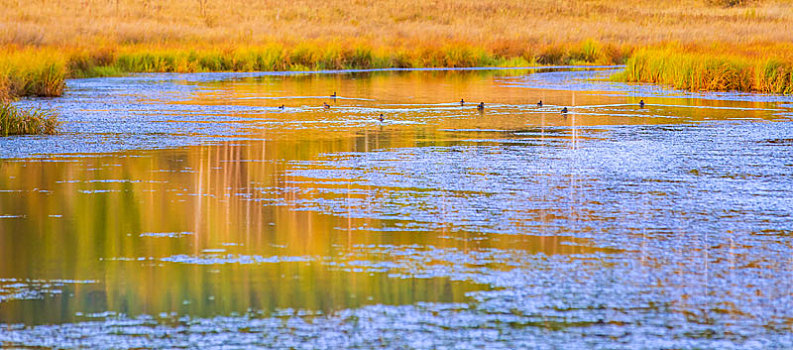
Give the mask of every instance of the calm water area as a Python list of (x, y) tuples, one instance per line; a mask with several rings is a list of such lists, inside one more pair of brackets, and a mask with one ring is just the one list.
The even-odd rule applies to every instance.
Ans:
[(19, 105), (55, 109), (61, 114), (62, 132), (54, 136), (17, 136), (0, 139), (0, 347), (171, 348), (204, 347), (337, 348), (699, 348), (738, 349), (793, 348), (793, 97), (734, 93), (687, 93), (650, 85), (614, 83), (607, 80), (619, 67), (533, 69), (403, 70), (270, 73), (157, 74), (69, 81), (64, 98), (20, 100)]

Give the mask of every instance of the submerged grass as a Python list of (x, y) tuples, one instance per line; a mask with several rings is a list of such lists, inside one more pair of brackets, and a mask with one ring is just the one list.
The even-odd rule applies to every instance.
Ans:
[(738, 48), (712, 47), (705, 48), (697, 47), (684, 47), (680, 45), (669, 45), (664, 47), (639, 49), (628, 59), (625, 71), (616, 75), (612, 79), (631, 82), (644, 82), (666, 84), (681, 89), (693, 91), (737, 91), (788, 94), (793, 93), (793, 60), (790, 55), (793, 51), (793, 46), (785, 44), (770, 45)]
[(4, 136), (26, 134), (56, 134), (58, 124), (57, 115), (52, 112), (33, 108), (29, 109), (25, 109), (19, 108), (8, 102), (0, 102), (0, 136)]

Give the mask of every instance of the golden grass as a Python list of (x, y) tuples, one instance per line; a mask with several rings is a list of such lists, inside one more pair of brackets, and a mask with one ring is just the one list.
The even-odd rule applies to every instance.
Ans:
[(750, 91), (766, 93), (787, 94), (793, 93), (793, 50), (793, 44), (775, 44), (773, 45), (757, 45), (749, 47), (730, 47), (718, 46), (705, 48), (676, 45), (638, 50), (628, 61), (625, 71), (614, 78), (618, 80), (667, 84), (677, 88), (695, 91)]
[(53, 2), (42, 0), (0, 0), (0, 47), (4, 47), (0, 62), (0, 95), (59, 95), (64, 85), (57, 78), (117, 75), (129, 72), (181, 72), (416, 67), (510, 66), (532, 64), (622, 64), (635, 48), (653, 47), (670, 42), (703, 47), (715, 42), (734, 48), (768, 42), (793, 42), (793, 3), (789, 0), (739, 1), (740, 6), (726, 6), (735, 1), (683, 0), (672, 2), (633, 0), (623, 2), (603, 0), (488, 0), (474, 1), (452, 0), (409, 1), (399, 0), (267, 0), (178, 0), (157, 2), (149, 0), (60, 0)]
[(789, 25), (793, 16), (790, 1), (753, 1), (742, 7), (713, 6), (702, 0), (680, 0), (672, 2), (641, 0), (618, 1), (598, 0), (486, 0), (474, 1), (452, 0), (409, 1), (401, 0), (266, 0), (182, 0), (162, 1), (140, 0), (60, 0), (53, 2), (42, 0), (2, 0), (0, 44), (35, 45), (95, 45), (99, 42), (119, 44), (162, 43), (192, 45), (196, 43), (258, 45), (273, 42), (294, 44), (307, 40), (359, 39), (392, 47), (425, 43), (433, 46), (450, 42), (473, 43), (501, 55), (516, 56), (535, 47), (594, 39), (599, 42), (620, 44), (629, 43), (642, 45), (670, 41), (687, 43), (705, 40), (722, 42), (771, 41), (793, 41)]
[(27, 48), (21, 49), (7, 48), (0, 51), (0, 101), (5, 101), (16, 96), (60, 96), (63, 91), (65, 78), (67, 73), (65, 56), (56, 49), (45, 49)]
[(58, 124), (57, 117), (54, 113), (37, 109), (22, 109), (6, 102), (0, 102), (0, 136), (4, 136), (24, 134), (55, 134)]
[(540, 55), (527, 57), (498, 55), (479, 46), (463, 42), (449, 42), (434, 46), (423, 44), (410, 47), (390, 47), (353, 39), (345, 40), (323, 41), (314, 39), (292, 45), (273, 43), (257, 45), (212, 45), (198, 43), (192, 46), (159, 44), (107, 45), (94, 48), (70, 47), (17, 48), (8, 46), (0, 57), (0, 99), (21, 96), (61, 96), (65, 78), (108, 76), (142, 72), (180, 72), (317, 70), (340, 69), (450, 67), (499, 66), (524, 66), (540, 64), (614, 64), (622, 61), (628, 52), (625, 48), (602, 44), (589, 40), (583, 42), (551, 47)]

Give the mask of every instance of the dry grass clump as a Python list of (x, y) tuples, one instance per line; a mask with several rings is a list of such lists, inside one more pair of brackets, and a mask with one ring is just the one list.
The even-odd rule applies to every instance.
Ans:
[(21, 109), (7, 102), (0, 102), (0, 136), (18, 135), (25, 134), (55, 134), (59, 123), (55, 113), (38, 109)]

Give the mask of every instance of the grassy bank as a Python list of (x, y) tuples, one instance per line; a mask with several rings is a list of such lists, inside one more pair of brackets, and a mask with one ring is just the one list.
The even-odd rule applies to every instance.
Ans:
[(76, 78), (120, 75), (128, 73), (157, 72), (278, 71), (298, 70), (449, 67), (550, 65), (555, 64), (611, 64), (623, 62), (630, 48), (602, 43), (591, 40), (559, 46), (528, 47), (514, 55), (502, 55), (491, 49), (465, 42), (452, 42), (435, 45), (426, 44), (402, 45), (395, 47), (371, 44), (361, 40), (329, 41), (307, 40), (296, 43), (270, 43), (259, 45), (165, 45), (142, 44), (134, 45), (105, 45), (92, 48), (72, 47), (46, 48), (6, 48), (0, 59), (0, 93), (6, 97), (31, 96), (58, 96), (63, 92), (65, 78)]
[(773, 45), (732, 47), (717, 46), (703, 47), (684, 47), (680, 45), (672, 45), (663, 47), (639, 49), (628, 59), (625, 71), (612, 78), (616, 80), (632, 82), (646, 82), (670, 85), (677, 88), (693, 91), (736, 91), (789, 94), (793, 92), (793, 46), (788, 44), (777, 44)]
[(54, 113), (37, 109), (25, 109), (19, 108), (9, 103), (4, 103), (0, 102), (0, 136), (4, 136), (24, 134), (55, 134), (58, 124), (57, 117)]
[[(715, 42), (736, 47), (754, 42), (793, 42), (793, 2), (789, 0), (684, 0), (668, 2), (645, 0), (614, 1), (604, 0), (483, 0), (479, 1), (447, 0), (419, 1), (385, 0), (328, 0), (319, 2), (304, 0), (176, 0), (164, 2), (131, 0), (60, 0), (56, 3), (37, 1), (0, 0), (0, 97), (29, 96), (56, 96), (63, 91), (63, 78), (117, 75), (133, 72), (181, 72), (423, 67), (514, 66), (533, 64), (622, 64), (635, 48), (654, 47), (670, 42), (692, 45)], [(721, 54), (718, 49), (702, 55)]]
[(627, 51), (622, 47), (601, 44), (591, 41), (568, 44), (562, 47), (545, 47), (512, 56), (501, 55), (488, 48), (465, 42), (450, 42), (437, 45), (384, 46), (371, 44), (364, 41), (346, 40), (342, 41), (303, 41), (296, 43), (269, 43), (255, 46), (249, 45), (232, 45), (212, 46), (204, 45), (180, 46), (157, 46), (145, 45), (125, 46), (81, 56), (72, 56), (70, 62), (81, 61), (70, 66), (72, 74), (76, 76), (89, 76), (110, 72), (200, 72), (223, 71), (272, 71), (338, 69), (397, 68), (504, 66), (536, 64), (607, 64), (624, 60)]

